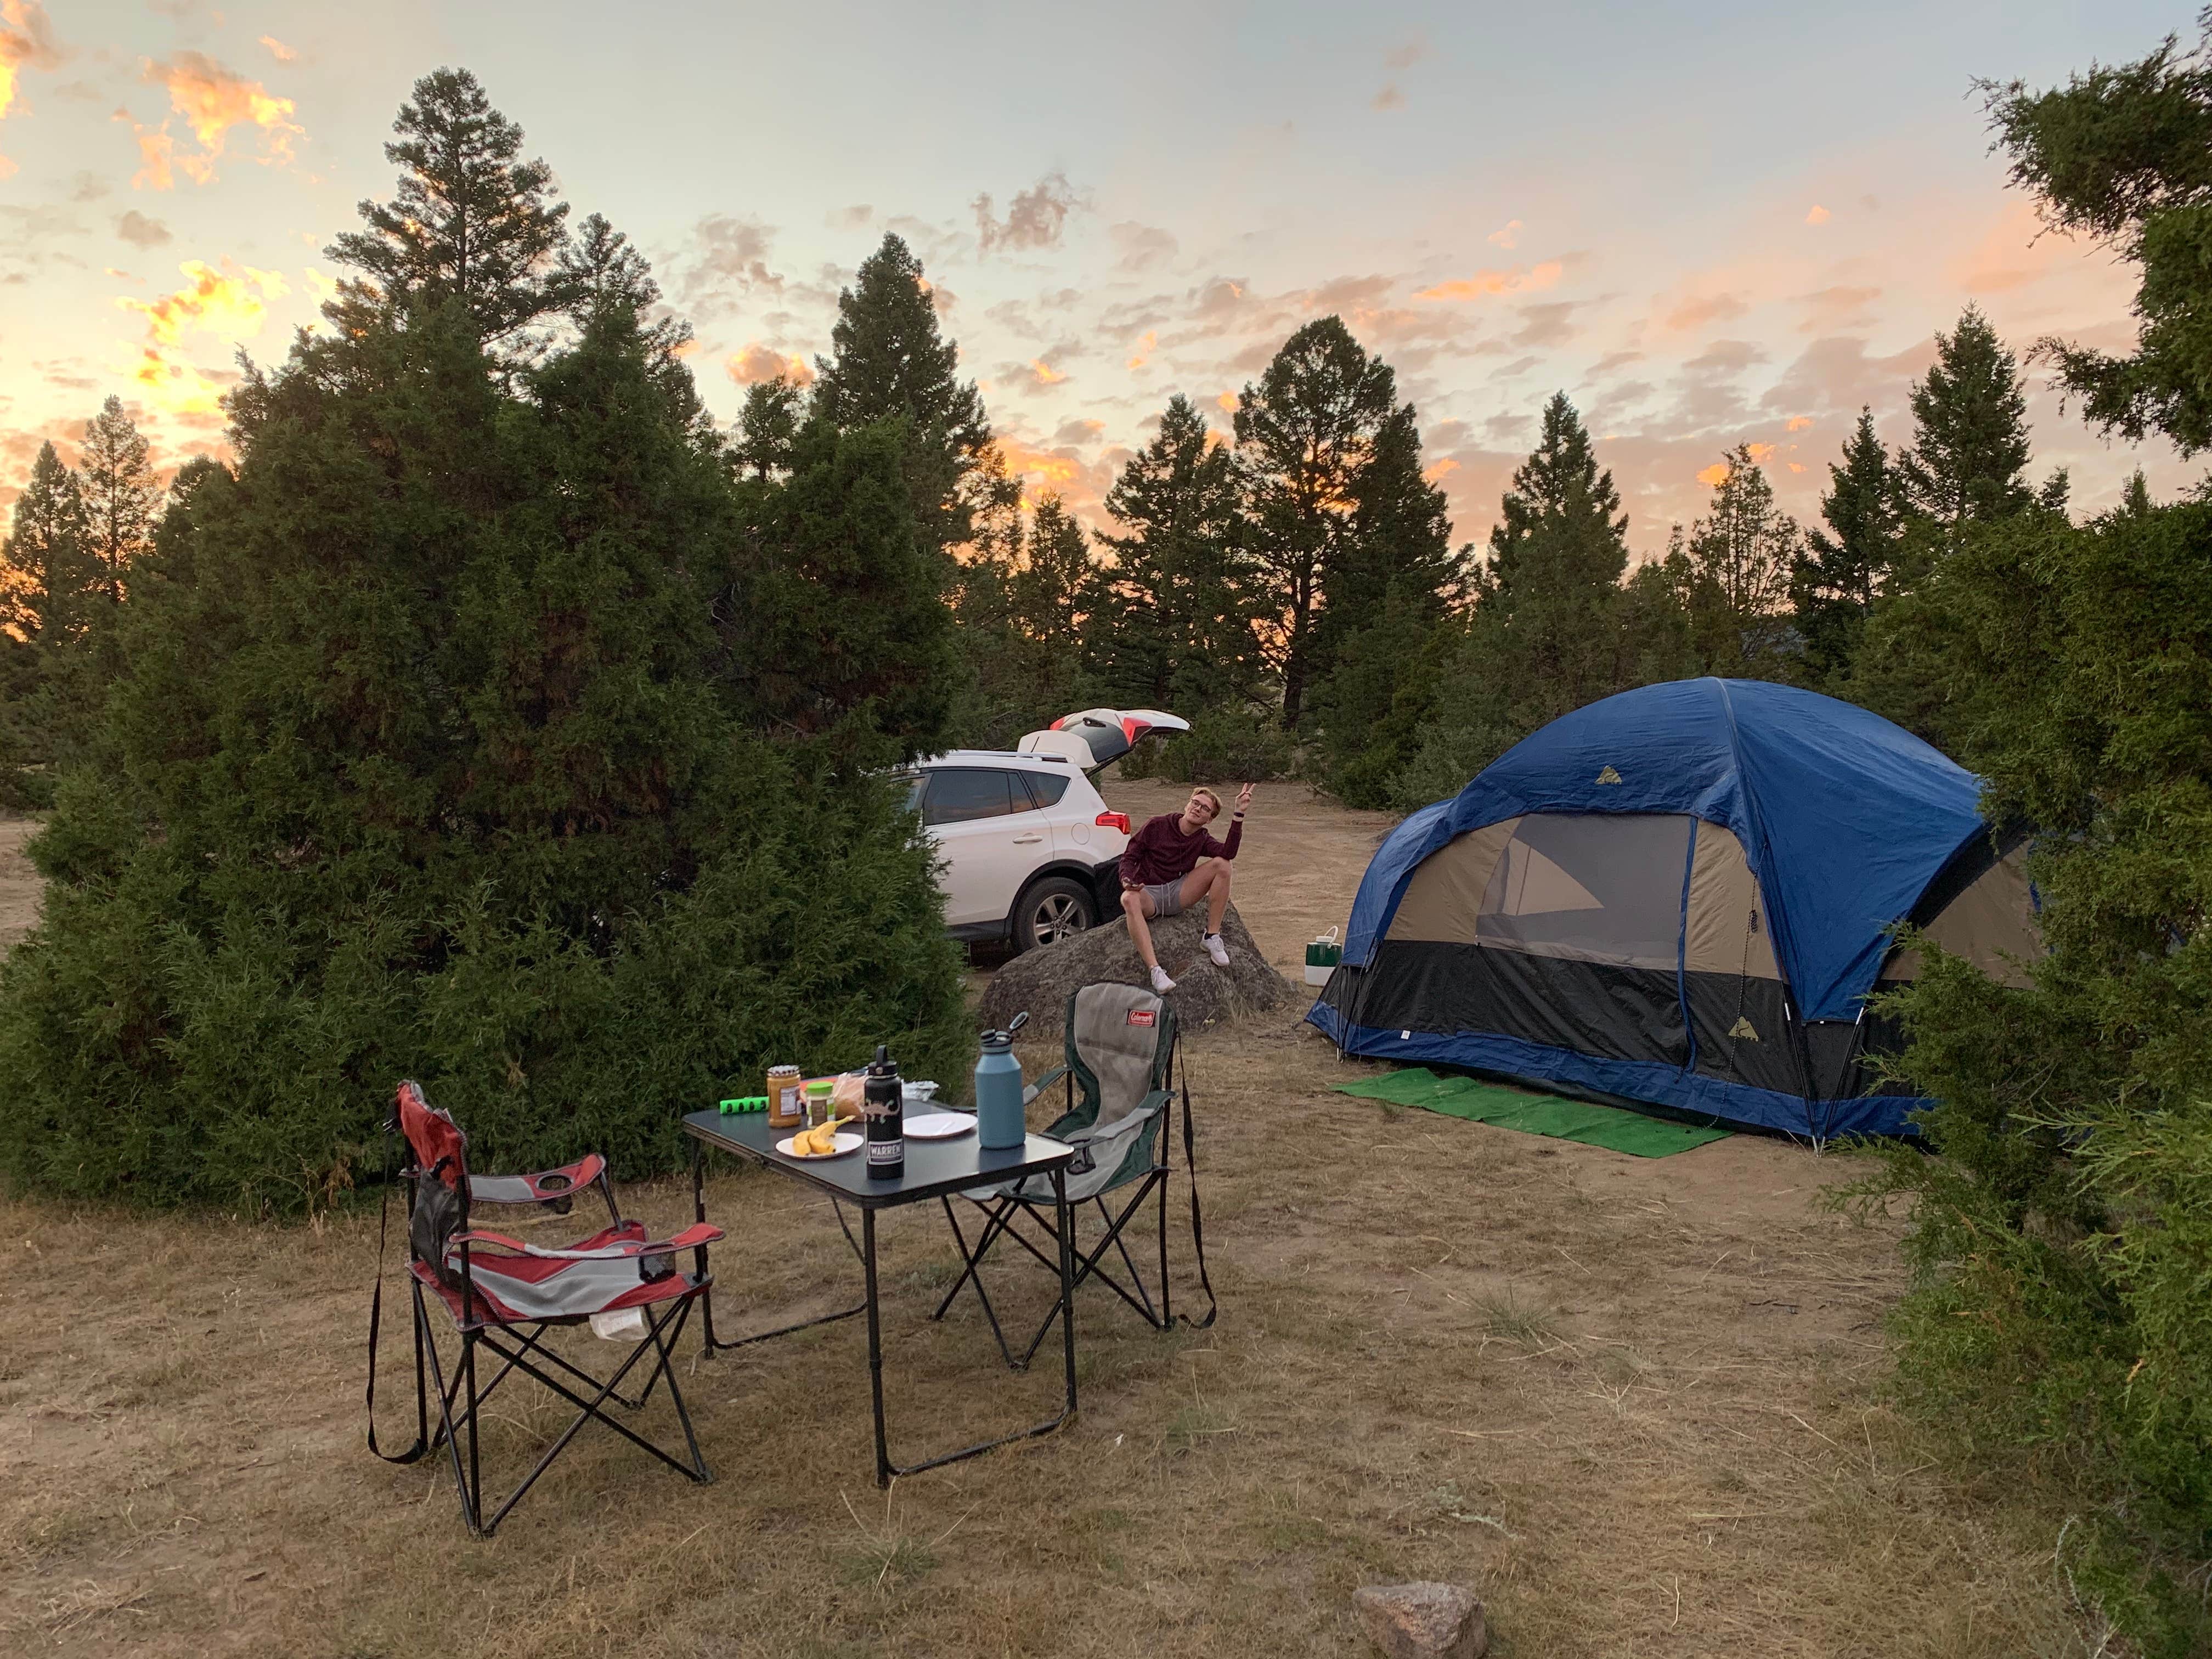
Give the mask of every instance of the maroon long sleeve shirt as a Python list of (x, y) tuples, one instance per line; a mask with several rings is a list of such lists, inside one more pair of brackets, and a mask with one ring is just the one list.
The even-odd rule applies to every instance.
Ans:
[(1181, 813), (1169, 813), (1152, 817), (1133, 836), (1121, 855), (1121, 872), (1123, 886), (1153, 886), (1187, 877), (1203, 857), (1235, 858), (1241, 839), (1242, 820), (1233, 820), (1226, 841), (1217, 840), (1203, 827), (1187, 836), (1181, 829)]

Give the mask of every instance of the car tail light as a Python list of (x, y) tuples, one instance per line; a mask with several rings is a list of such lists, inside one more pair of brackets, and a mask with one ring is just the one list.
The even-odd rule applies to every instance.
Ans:
[(1116, 830), (1126, 836), (1131, 833), (1131, 821), (1128, 814), (1113, 811), (1106, 811), (1099, 813), (1095, 819), (1096, 825)]

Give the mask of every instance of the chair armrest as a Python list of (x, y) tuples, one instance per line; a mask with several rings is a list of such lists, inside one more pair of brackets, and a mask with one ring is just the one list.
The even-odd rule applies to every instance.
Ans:
[(1046, 1089), (1066, 1075), (1068, 1068), (1065, 1065), (1055, 1067), (1041, 1076), (1024, 1091), (1023, 1102), (1024, 1107), (1034, 1102)]
[(1133, 1109), (1120, 1118), (1079, 1131), (1061, 1138), (1069, 1145), (1080, 1146), (1094, 1140), (1112, 1138), (1157, 1115), (1165, 1104), (1176, 1097), (1173, 1090), (1162, 1090), (1151, 1092)]
[(602, 1176), (607, 1166), (605, 1158), (594, 1152), (570, 1164), (557, 1169), (528, 1174), (505, 1176), (471, 1176), (471, 1201), (507, 1204), (553, 1203), (571, 1199), (579, 1188), (586, 1188)]
[(465, 1245), (472, 1247), (491, 1244), (517, 1254), (539, 1258), (568, 1260), (619, 1260), (708, 1245), (721, 1241), (726, 1236), (723, 1231), (709, 1223), (696, 1223), (663, 1240), (627, 1240), (588, 1249), (549, 1249), (521, 1241), (503, 1234), (479, 1229), (453, 1235), (448, 1246)]

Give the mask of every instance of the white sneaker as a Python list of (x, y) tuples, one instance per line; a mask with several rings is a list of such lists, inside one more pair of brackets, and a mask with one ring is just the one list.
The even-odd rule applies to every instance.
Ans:
[(1156, 993), (1164, 995), (1176, 988), (1176, 981), (1170, 977), (1163, 968), (1155, 965), (1151, 971), (1151, 983)]
[(1203, 936), (1203, 944), (1206, 953), (1216, 966), (1224, 968), (1229, 965), (1230, 959), (1224, 939), (1218, 933), (1207, 933)]

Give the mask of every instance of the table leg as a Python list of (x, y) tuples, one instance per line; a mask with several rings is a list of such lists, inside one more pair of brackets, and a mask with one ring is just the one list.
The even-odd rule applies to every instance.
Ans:
[(1066, 1374), (1066, 1403), (1061, 1420), (1075, 1413), (1077, 1407), (1077, 1384), (1075, 1364), (1075, 1337), (1073, 1328), (1073, 1212), (1066, 1198), (1064, 1167), (1055, 1167), (1051, 1175), (1055, 1197), (1055, 1217), (1060, 1242), (1060, 1296)]
[[(706, 1218), (703, 1194), (704, 1143), (694, 1139), (692, 1146), (691, 1172), (694, 1194), (695, 1223), (705, 1223)], [(701, 1298), (704, 1357), (711, 1358), (717, 1349), (713, 1321), (713, 1291), (710, 1285)], [(702, 1279), (708, 1273), (708, 1249), (702, 1244), (695, 1249), (695, 1271)]]
[(883, 1370), (878, 1300), (875, 1212), (872, 1206), (862, 1208), (863, 1245), (869, 1361), (878, 1486), (888, 1486), (895, 1472), (888, 1455), (883, 1389)]
[[(708, 1358), (719, 1352), (758, 1343), (860, 1315), (866, 1304), (862, 1304), (777, 1328), (734, 1339), (722, 1340), (715, 1335), (714, 1322), (714, 1287), (710, 1285), (701, 1298), (703, 1353)], [(703, 1198), (704, 1142), (694, 1139), (692, 1155), (695, 1220), (702, 1223), (707, 1219)], [(699, 1274), (705, 1276), (708, 1259), (707, 1246), (695, 1248), (695, 1263)], [(840, 1207), (837, 1212), (839, 1223), (856, 1255), (860, 1254), (860, 1245), (853, 1243)]]

